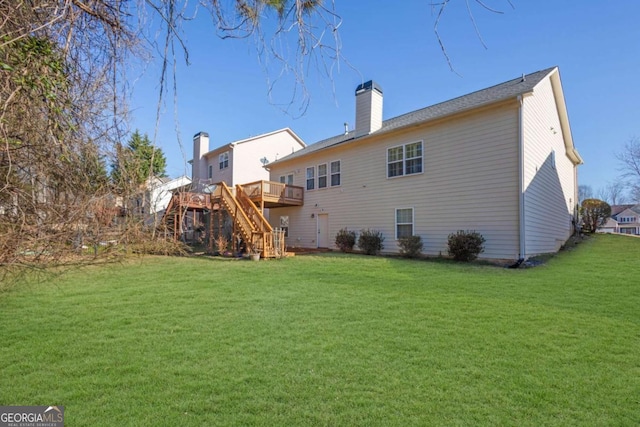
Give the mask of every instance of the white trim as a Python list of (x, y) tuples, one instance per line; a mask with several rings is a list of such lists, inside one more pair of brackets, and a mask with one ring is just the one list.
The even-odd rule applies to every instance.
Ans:
[(519, 173), (519, 243), (519, 259), (526, 259), (526, 241), (525, 218), (525, 199), (524, 184), (525, 180), (524, 161), (524, 97), (519, 94), (518, 99), (520, 104), (519, 109), (518, 125), (519, 131), (518, 141), (519, 157), (518, 161)]
[[(386, 149), (386, 156), (385, 173), (387, 179), (391, 179), (409, 176), (419, 175), (424, 173), (424, 167), (425, 147), (424, 140), (416, 140), (413, 141), (388, 147)], [(406, 161), (407, 163), (406, 147), (413, 144), (420, 144), (420, 148), (421, 152), (420, 157), (420, 172), (407, 173)], [(390, 150), (400, 147), (402, 147), (402, 158), (401, 162), (402, 166), (402, 174), (393, 176), (389, 176), (389, 154)], [(410, 160), (419, 158), (417, 157), (412, 157)], [(398, 163), (398, 161), (394, 161), (393, 163)]]
[(406, 225), (409, 223), (398, 223), (398, 211), (401, 210), (406, 210), (410, 209), (411, 211), (411, 223), (412, 231), (411, 235), (415, 235), (415, 208), (413, 207), (403, 207), (399, 208), (395, 208), (394, 215), (394, 233), (396, 242), (399, 239), (398, 234), (398, 225)]
[[(329, 175), (329, 168), (328, 163), (324, 162), (326, 163), (321, 163), (317, 165), (317, 189), (325, 189), (329, 187), (329, 179), (328, 181)], [(321, 176), (322, 177), (326, 178), (325, 179), (324, 187), (320, 185), (320, 180)], [(320, 170), (321, 166), (324, 166), (325, 170), (325, 171), (324, 175), (321, 175)]]
[(219, 154), (218, 159), (219, 170), (223, 170), (228, 168), (229, 166), (229, 151), (225, 151), (225, 152)]
[[(328, 182), (330, 187), (338, 187), (342, 185), (342, 170), (341, 159), (336, 159), (338, 160), (333, 160), (329, 162), (328, 173), (329, 171), (329, 182)], [(331, 167), (333, 163), (338, 163), (340, 169), (338, 173), (334, 174), (332, 171)], [(339, 175), (340, 179), (340, 183), (336, 185), (333, 185), (333, 179), (332, 179), (334, 175)]]
[[(306, 167), (305, 170), (305, 185), (304, 187), (306, 191), (311, 191), (315, 190), (316, 186), (315, 187), (316, 181), (316, 166), (314, 165), (315, 166)], [(313, 186), (310, 190), (309, 188), (309, 180), (313, 181), (312, 182)], [(313, 170), (313, 174), (310, 178), (309, 176), (309, 170)]]

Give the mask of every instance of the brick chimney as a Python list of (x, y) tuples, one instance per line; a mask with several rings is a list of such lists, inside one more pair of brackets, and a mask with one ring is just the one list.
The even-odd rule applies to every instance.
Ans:
[(204, 156), (209, 150), (209, 135), (205, 132), (196, 133), (193, 138), (192, 182), (196, 183), (200, 179), (207, 179), (207, 172), (206, 161)]
[(355, 93), (356, 97), (356, 120), (355, 127), (356, 137), (367, 135), (376, 131), (382, 127), (383, 105), (383, 94), (382, 89), (376, 82), (369, 81), (358, 86)]

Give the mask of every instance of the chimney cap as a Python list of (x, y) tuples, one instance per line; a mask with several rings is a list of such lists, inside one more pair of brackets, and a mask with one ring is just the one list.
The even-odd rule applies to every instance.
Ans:
[(356, 95), (362, 92), (363, 91), (375, 90), (379, 92), (381, 95), (383, 92), (381, 86), (377, 83), (371, 80), (370, 81), (363, 83), (359, 85), (358, 86), (356, 90)]
[(202, 131), (197, 133), (193, 136), (193, 139), (195, 139), (199, 137), (200, 136), (207, 137), (208, 139), (209, 135), (207, 132), (205, 132)]

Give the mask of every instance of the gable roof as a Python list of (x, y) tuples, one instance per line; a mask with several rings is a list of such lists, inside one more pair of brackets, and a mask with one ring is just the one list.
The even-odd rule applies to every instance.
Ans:
[[(503, 83), (424, 108), (383, 121), (381, 129), (366, 135), (355, 137), (355, 130), (317, 142), (271, 163), (285, 162), (324, 149), (342, 144), (350, 143), (374, 135), (378, 135), (421, 123), (427, 122), (478, 108), (506, 100), (511, 99), (532, 91), (543, 79), (552, 74), (556, 75), (558, 68), (552, 67), (507, 81)], [(573, 142), (568, 125), (568, 120), (564, 100), (558, 106), (564, 133), (568, 154), (575, 163), (579, 165), (583, 161), (573, 147)], [(560, 88), (559, 94), (562, 99), (562, 93)]]
[(262, 134), (229, 143), (218, 147), (203, 154), (203, 157), (210, 157), (221, 153), (233, 148), (237, 145), (246, 143), (280, 133), (287, 133), (303, 148), (307, 146), (303, 140), (291, 129), (287, 127), (285, 128)]
[(635, 205), (629, 204), (625, 204), (621, 205), (611, 205), (611, 217), (614, 217), (626, 210), (631, 208)]
[(640, 204), (627, 204), (623, 205), (614, 205), (610, 207), (612, 211), (611, 216), (612, 218), (616, 219), (623, 214), (626, 213), (628, 214), (631, 213), (638, 215), (640, 215)]

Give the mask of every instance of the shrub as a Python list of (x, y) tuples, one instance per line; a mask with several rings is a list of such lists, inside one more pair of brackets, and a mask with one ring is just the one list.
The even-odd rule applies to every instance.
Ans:
[(221, 235), (214, 240), (217, 252), (222, 256), (227, 250), (228, 248), (228, 240), (222, 235)]
[(380, 231), (367, 229), (360, 230), (360, 235), (358, 238), (358, 246), (365, 254), (370, 255), (375, 255), (381, 251), (384, 247), (383, 244), (384, 238)]
[(479, 233), (475, 231), (468, 231), (460, 230), (456, 233), (453, 233), (448, 236), (448, 249), (449, 255), (453, 257), (454, 260), (467, 262), (475, 260), (484, 250), (483, 244), (485, 243), (484, 237)]
[(354, 231), (350, 231), (343, 227), (337, 234), (335, 240), (335, 245), (343, 252), (351, 252), (356, 242), (356, 234)]
[(398, 239), (398, 245), (400, 248), (400, 254), (405, 257), (410, 258), (415, 258), (419, 257), (423, 248), (423, 243), (421, 237), (417, 235), (412, 235), (414, 236), (409, 236)]
[(599, 199), (586, 199), (582, 202), (580, 210), (582, 222), (582, 231), (589, 233), (595, 233), (599, 227), (603, 226), (611, 215), (611, 208), (609, 204)]

